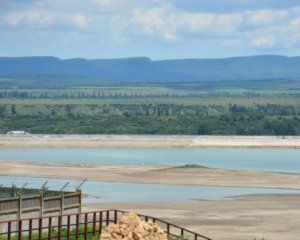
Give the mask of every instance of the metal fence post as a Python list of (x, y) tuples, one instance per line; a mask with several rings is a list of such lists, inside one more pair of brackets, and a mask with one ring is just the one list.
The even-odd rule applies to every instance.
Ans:
[(10, 240), (11, 240), (11, 222), (8, 222), (8, 226), (7, 239)]
[(117, 210), (114, 210), (114, 222), (116, 225), (118, 218), (118, 214)]
[(22, 240), (22, 220), (19, 220), (18, 223), (18, 240)]

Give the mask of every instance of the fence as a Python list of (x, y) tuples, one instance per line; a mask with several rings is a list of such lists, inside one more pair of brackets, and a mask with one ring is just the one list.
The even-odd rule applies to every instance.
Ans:
[[(87, 240), (100, 235), (104, 226), (106, 226), (112, 223), (116, 223), (120, 216), (121, 216), (126, 212), (119, 210), (104, 210), (102, 211), (62, 215), (27, 219), (6, 221), (0, 222), (0, 226), (6, 230), (0, 233), (0, 237), (10, 240), (14, 235), (20, 240), (26, 236), (28, 240), (37, 239), (41, 240), (44, 239), (70, 239), (71, 237), (76, 240), (80, 238)], [(212, 239), (180, 227), (157, 218), (144, 215), (138, 215), (145, 221), (151, 220), (157, 224), (163, 229), (164, 229), (168, 237), (172, 237), (184, 239), (199, 240), (212, 240)]]
[[(81, 212), (81, 191), (79, 190), (75, 192), (55, 191), (42, 191), (34, 189), (28, 189), (6, 188), (0, 188), (0, 219), (2, 215), (9, 219), (14, 218), (19, 219), (32, 213), (37, 213), (38, 216), (42, 216), (49, 213), (57, 212), (62, 215), (66, 210), (73, 209), (77, 209), (77, 212)], [(8, 217), (9, 214), (12, 217)], [(22, 190), (22, 193), (19, 192)]]

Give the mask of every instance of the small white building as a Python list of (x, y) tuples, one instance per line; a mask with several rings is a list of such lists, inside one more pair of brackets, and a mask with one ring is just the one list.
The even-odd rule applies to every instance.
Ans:
[(6, 133), (8, 135), (30, 135), (30, 133), (25, 131), (11, 131)]

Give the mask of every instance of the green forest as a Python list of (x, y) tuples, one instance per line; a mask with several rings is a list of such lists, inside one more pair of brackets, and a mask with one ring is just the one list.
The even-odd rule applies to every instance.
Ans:
[[(33, 134), (144, 134), (205, 135), (300, 135), (300, 110), (299, 91), (259, 91), (229, 90), (209, 92), (197, 91), (191, 92), (180, 90), (181, 91), (159, 88), (117, 88), (62, 90), (58, 91), (42, 90), (4, 90), (0, 91), (0, 133), (5, 133), (16, 130), (23, 130)], [(3, 94), (9, 94), (6, 98)]]

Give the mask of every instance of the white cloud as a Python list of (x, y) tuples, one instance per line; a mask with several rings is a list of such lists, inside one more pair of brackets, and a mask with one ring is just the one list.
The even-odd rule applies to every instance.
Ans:
[(259, 10), (257, 11), (252, 11), (245, 14), (245, 16), (247, 23), (257, 26), (266, 25), (274, 23), (276, 21), (281, 21), (288, 17), (288, 11), (280, 10)]
[(44, 16), (41, 21), (41, 22), (43, 25), (47, 25), (51, 24), (52, 20), (53, 22), (53, 17), (51, 16)]
[(142, 34), (150, 36), (158, 36), (163, 40), (170, 41), (174, 41), (178, 38), (175, 36), (176, 28), (176, 16), (168, 11), (170, 7), (171, 9), (171, 5), (164, 5), (159, 8), (153, 8), (148, 10), (142, 9), (134, 9), (132, 12), (130, 21), (134, 30), (132, 31), (136, 34)]
[(3, 17), (4, 23), (5, 21), (8, 25), (13, 26), (17, 26), (20, 22), (24, 16), (22, 13), (16, 12), (11, 12), (7, 14)]
[(174, 42), (178, 40), (178, 37), (170, 33), (166, 33), (163, 35), (163, 39), (169, 42)]
[(132, 11), (132, 18), (128, 27), (129, 32), (139, 35), (144, 35), (147, 37), (154, 37), (166, 42), (179, 41), (186, 41), (186, 39), (192, 39), (198, 41), (209, 38), (219, 40), (221, 46), (235, 47), (236, 46), (241, 47), (261, 49), (261, 50), (285, 48), (291, 48), (299, 44), (299, 38), (298, 36), (300, 21), (299, 17), (300, 9), (296, 8), (284, 10), (266, 10), (248, 11), (237, 13), (202, 13), (182, 12), (177, 9), (171, 4), (161, 4), (159, 7), (147, 9), (139, 8)]
[(35, 11), (26, 11), (22, 12), (10, 12), (3, 16), (3, 21), (12, 27), (20, 27), (24, 28), (28, 27), (32, 28), (33, 27), (43, 29), (47, 29), (47, 27), (70, 28), (70, 27), (83, 28), (87, 27), (88, 21), (86, 17), (80, 14), (53, 12), (45, 11), (41, 12)]
[(214, 20), (214, 15), (212, 14), (187, 14), (189, 13), (181, 15), (183, 17), (179, 19), (179, 22), (181, 26), (189, 28), (192, 32), (196, 32), (209, 28), (212, 24)]
[(148, 10), (140, 9), (136, 9), (132, 11), (132, 23), (138, 26), (141, 26), (141, 31), (146, 34), (148, 35), (152, 35), (156, 32), (158, 32), (164, 30), (164, 29), (167, 24), (165, 17), (165, 11), (167, 7), (163, 7), (161, 8), (156, 8)]
[(276, 45), (276, 38), (273, 36), (264, 36), (266, 37), (262, 37), (256, 38), (251, 40), (249, 44), (250, 44), (251, 47), (258, 48), (274, 48)]
[(39, 20), (40, 18), (41, 17), (39, 12), (35, 11), (30, 11), (26, 13), (26, 18), (27, 18), (29, 22), (35, 22)]
[(290, 25), (296, 27), (300, 27), (300, 17), (296, 18), (295, 18), (290, 21)]
[(88, 24), (87, 25), (87, 20), (84, 16), (80, 15), (75, 15), (73, 20), (74, 20), (75, 25), (80, 28), (85, 28)]
[(268, 10), (264, 9), (229, 13), (185, 11), (174, 6), (171, 1), (161, 0), (50, 0), (31, 2), (26, 9), (10, 8), (15, 10), (4, 12), (0, 16), (0, 23), (1, 27), (30, 29), (37, 28), (41, 30), (54, 30), (68, 32), (84, 31), (93, 34), (95, 38), (103, 38), (120, 44), (133, 40), (138, 40), (144, 37), (157, 41), (170, 42), (195, 40), (200, 42), (202, 38), (217, 39), (222, 46), (242, 46), (262, 49), (281, 48), (291, 48), (299, 44), (300, 20), (300, 7), (281, 10)]
[(132, 21), (135, 33), (155, 36), (159, 37), (163, 40), (169, 41), (170, 40), (174, 41), (182, 38), (194, 36), (194, 37), (203, 36), (220, 36), (232, 34), (235, 32), (237, 27), (242, 20), (240, 14), (228, 14), (194, 13), (179, 12), (170, 4), (165, 4), (158, 8), (146, 9), (136, 9), (132, 11)]
[(112, 4), (112, 0), (91, 0), (92, 3), (102, 7), (104, 6), (108, 6)]

